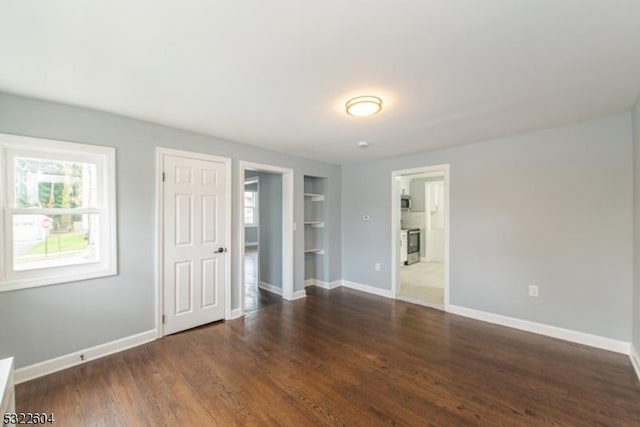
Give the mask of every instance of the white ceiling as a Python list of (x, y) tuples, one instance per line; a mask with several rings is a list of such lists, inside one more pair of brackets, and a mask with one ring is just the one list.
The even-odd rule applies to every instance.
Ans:
[[(317, 1), (287, 0), (126, 0), (69, 0), (61, 1), (1, 0), (0, 5), (0, 90), (108, 111), (288, 153), (338, 163), (348, 163), (422, 151), (562, 124), (628, 109), (640, 93), (640, 0), (327, 0)], [(344, 113), (345, 100), (360, 94), (376, 94), (384, 99), (383, 112), (370, 118), (353, 118)], [(372, 144), (364, 150), (355, 146), (362, 139)]]

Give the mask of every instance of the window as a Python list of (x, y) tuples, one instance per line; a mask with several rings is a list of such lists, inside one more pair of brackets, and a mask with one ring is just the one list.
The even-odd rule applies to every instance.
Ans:
[(245, 226), (258, 226), (258, 182), (257, 178), (245, 181), (244, 204), (244, 220)]
[(110, 148), (0, 134), (0, 223), (5, 225), (0, 240), (0, 291), (25, 288), (112, 275), (116, 274), (115, 177), (115, 150)]

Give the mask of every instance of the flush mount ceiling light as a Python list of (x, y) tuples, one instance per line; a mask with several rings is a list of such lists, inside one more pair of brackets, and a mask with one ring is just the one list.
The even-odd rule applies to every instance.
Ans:
[(358, 117), (363, 117), (372, 115), (377, 113), (381, 110), (382, 106), (382, 100), (375, 96), (360, 96), (350, 99), (345, 105), (347, 114)]

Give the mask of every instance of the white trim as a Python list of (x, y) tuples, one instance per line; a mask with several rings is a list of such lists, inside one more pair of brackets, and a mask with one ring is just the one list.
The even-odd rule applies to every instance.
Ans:
[(630, 346), (629, 356), (633, 367), (637, 377), (640, 382), (640, 356), (637, 351), (637, 350), (633, 344), (632, 342)]
[(400, 203), (400, 189), (396, 178), (405, 175), (409, 175), (423, 173), (442, 172), (444, 175), (444, 207), (445, 213), (444, 217), (445, 233), (444, 274), (444, 303), (443, 307), (445, 312), (450, 311), (450, 164), (440, 164), (438, 165), (428, 166), (416, 168), (392, 171), (391, 176), (391, 183), (392, 187), (391, 196), (391, 276), (392, 288), (390, 292), (393, 298), (397, 298), (399, 294), (399, 262), (400, 250), (399, 252), (401, 214)]
[[(282, 175), (282, 202), (283, 206), (282, 225), (282, 296), (284, 300), (293, 300), (301, 297), (300, 291), (294, 293), (293, 263), (294, 231), (294, 193), (293, 189), (294, 177), (293, 169), (280, 167), (267, 164), (257, 163), (240, 160), (238, 171), (238, 182), (245, 183), (245, 170), (253, 170), (261, 172), (273, 173)], [(245, 271), (245, 248), (244, 243), (245, 235), (244, 212), (244, 184), (239, 186), (237, 197), (239, 219), (236, 226), (240, 241), (243, 244), (238, 245), (237, 255), (238, 259), (237, 268), (240, 307), (241, 313), (245, 312), (244, 300), (245, 290)]]
[(341, 279), (335, 281), (331, 282), (330, 283), (330, 289), (338, 288), (339, 287), (343, 286), (343, 282), (345, 282)]
[(236, 308), (231, 311), (231, 315), (230, 316), (227, 320), (231, 320), (243, 317), (243, 313), (242, 313), (240, 308)]
[(163, 298), (164, 284), (162, 279), (163, 275), (163, 252), (164, 240), (163, 229), (164, 225), (163, 208), (163, 158), (167, 155), (224, 163), (226, 184), (225, 192), (227, 199), (225, 227), (227, 231), (225, 245), (228, 249), (228, 255), (225, 260), (226, 275), (225, 280), (225, 319), (232, 319), (231, 300), (231, 269), (232, 209), (232, 162), (230, 158), (195, 152), (156, 147), (156, 212), (155, 219), (156, 223), (155, 238), (156, 252), (155, 256), (156, 308), (155, 323), (157, 338), (164, 336), (164, 329), (162, 321), (162, 316), (164, 312), (164, 302)]
[(324, 201), (325, 199), (325, 198), (324, 194), (310, 193), (303, 193), (303, 196), (306, 197), (310, 197), (312, 202)]
[(331, 289), (330, 287), (330, 283), (317, 279), (316, 278), (313, 285), (324, 289)]
[(257, 241), (255, 242), (247, 242), (243, 245), (246, 247), (258, 247), (258, 243)]
[(304, 285), (306, 289), (306, 287), (315, 286), (316, 284), (316, 279), (312, 278), (310, 279), (306, 279)]
[(15, 370), (15, 382), (18, 384), (46, 375), (119, 352), (151, 342), (157, 339), (157, 333), (155, 329), (102, 344), (74, 352)]
[(302, 289), (304, 290), (295, 291), (292, 296), (292, 298), (288, 301), (292, 301), (304, 298), (306, 298), (306, 290)]
[[(6, 165), (5, 153), (6, 149), (4, 147), (0, 147), (0, 230), (4, 230), (4, 226), (5, 222), (4, 218), (5, 212), (4, 206), (6, 198), (5, 193), (6, 184), (4, 183), (12, 182), (7, 173), (5, 165)], [(4, 244), (0, 238), (0, 281), (5, 280), (5, 273), (6, 269), (5, 264), (5, 260), (6, 256), (5, 251)]]
[(331, 282), (322, 281), (320, 280), (314, 279), (315, 281), (314, 285), (321, 288), (325, 289), (329, 289), (329, 290), (337, 288), (342, 286), (342, 280), (335, 281)]
[(100, 214), (102, 213), (102, 209), (96, 208), (39, 208), (35, 209), (31, 208), (12, 208), (11, 210), (12, 214), (23, 215), (33, 214), (50, 215), (67, 215)]
[(164, 241), (163, 224), (164, 220), (163, 205), (163, 149), (156, 147), (155, 182), (155, 231), (154, 235), (155, 253), (154, 261), (155, 265), (154, 274), (154, 280), (156, 285), (155, 294), (155, 325), (157, 338), (161, 338), (164, 334), (164, 330), (162, 318), (164, 312), (163, 295), (163, 249)]
[(304, 252), (305, 254), (316, 253), (314, 254), (324, 255), (325, 253), (324, 249), (318, 248), (312, 248), (308, 249), (305, 249)]
[(258, 287), (269, 292), (273, 293), (277, 295), (282, 295), (282, 288), (273, 285), (265, 282), (259, 281)]
[(563, 328), (535, 322), (510, 317), (454, 305), (450, 305), (448, 311), (458, 315), (529, 332), (560, 339), (593, 347), (629, 355), (630, 351), (630, 343), (618, 340)]
[(390, 298), (394, 298), (393, 292), (387, 289), (383, 289), (346, 280), (342, 280), (342, 286), (348, 288), (368, 293), (383, 297)]
[(409, 297), (402, 295), (397, 295), (396, 298), (398, 300), (426, 307), (440, 310), (444, 310), (444, 308), (442, 304), (440, 304), (430, 303), (420, 299)]

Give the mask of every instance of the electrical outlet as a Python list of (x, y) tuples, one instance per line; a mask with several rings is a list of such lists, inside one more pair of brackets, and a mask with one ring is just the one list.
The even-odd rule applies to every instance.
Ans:
[(538, 297), (539, 295), (539, 291), (538, 286), (534, 285), (530, 285), (529, 288), (529, 296), (534, 297)]
[(380, 263), (375, 263), (375, 267), (374, 265), (375, 271), (379, 271), (377, 272), (381, 271), (381, 267)]

